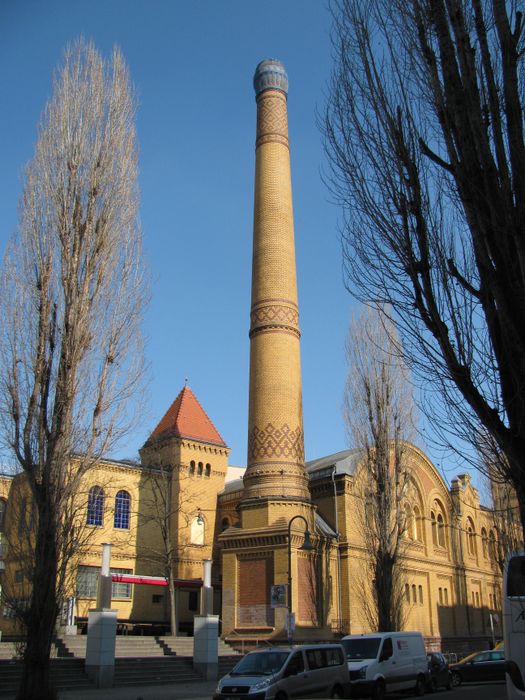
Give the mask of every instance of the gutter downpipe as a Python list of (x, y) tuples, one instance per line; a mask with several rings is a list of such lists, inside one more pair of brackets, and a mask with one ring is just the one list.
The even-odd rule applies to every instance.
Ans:
[[(341, 562), (340, 539), (337, 498), (337, 492), (335, 480), (335, 476), (337, 468), (337, 465), (333, 465), (332, 478), (334, 497), (334, 504), (335, 524), (337, 543), (337, 560), (338, 582), (338, 606), (340, 631), (342, 632), (342, 624), (343, 620), (342, 616), (343, 612), (342, 601), (342, 579)], [(350, 625), (350, 616), (349, 618), (349, 627)], [(350, 627), (348, 631), (350, 632)]]

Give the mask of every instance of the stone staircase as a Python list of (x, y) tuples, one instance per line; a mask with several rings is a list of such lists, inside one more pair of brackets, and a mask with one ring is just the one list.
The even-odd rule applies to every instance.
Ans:
[[(194, 671), (192, 663), (193, 651), (193, 638), (181, 637), (116, 636), (115, 686), (158, 685), (198, 681), (202, 678)], [(93, 687), (84, 672), (84, 665), (87, 637), (83, 635), (58, 637), (53, 644), (51, 666), (51, 672), (57, 690)], [(0, 642), (0, 696), (14, 693), (20, 681), (22, 669), (21, 663), (17, 658), (20, 650), (17, 644), (7, 642)], [(219, 639), (219, 677), (225, 675), (240, 658), (240, 654), (223, 641)]]
[[(82, 659), (51, 659), (51, 677), (56, 688), (60, 691), (92, 688), (93, 686), (84, 672), (84, 663)], [(16, 660), (0, 658), (0, 697), (3, 695), (13, 695), (19, 687), (22, 675), (22, 666), (20, 662)]]

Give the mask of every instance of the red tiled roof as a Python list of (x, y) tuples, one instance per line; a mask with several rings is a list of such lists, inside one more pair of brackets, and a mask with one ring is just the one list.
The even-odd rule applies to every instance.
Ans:
[(226, 444), (189, 387), (185, 386), (179, 394), (157, 426), (150, 436), (147, 442), (157, 439), (172, 436), (200, 441), (226, 447)]

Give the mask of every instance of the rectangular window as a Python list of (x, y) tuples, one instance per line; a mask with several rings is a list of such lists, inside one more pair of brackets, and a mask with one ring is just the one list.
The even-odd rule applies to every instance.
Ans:
[(99, 567), (85, 566), (79, 566), (77, 570), (76, 591), (76, 596), (84, 598), (96, 598), (98, 577), (99, 573)]
[[(79, 566), (77, 570), (77, 596), (87, 598), (96, 598), (99, 573), (100, 571), (99, 567), (85, 566)], [(112, 598), (131, 599), (131, 583), (112, 582)], [(110, 574), (132, 574), (132, 569), (110, 568)]]
[(155, 604), (160, 604), (163, 602), (164, 596), (162, 595), (161, 595), (156, 594), (152, 595), (152, 603)]
[[(112, 582), (112, 598), (131, 599), (132, 595), (132, 584), (128, 583), (116, 582)], [(111, 568), (110, 571), (111, 574), (132, 574), (132, 569), (115, 568)]]

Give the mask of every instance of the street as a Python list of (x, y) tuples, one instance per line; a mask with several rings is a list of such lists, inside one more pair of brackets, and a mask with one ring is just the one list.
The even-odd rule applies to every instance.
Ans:
[[(506, 686), (505, 682), (493, 682), (475, 683), (466, 683), (449, 691), (442, 689), (433, 694), (426, 694), (425, 697), (434, 700), (506, 700)], [(401, 699), (400, 695), (394, 697)], [(407, 693), (403, 697), (409, 697)]]

